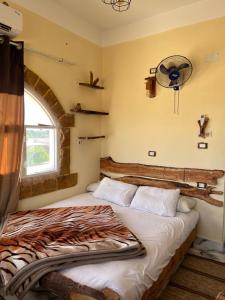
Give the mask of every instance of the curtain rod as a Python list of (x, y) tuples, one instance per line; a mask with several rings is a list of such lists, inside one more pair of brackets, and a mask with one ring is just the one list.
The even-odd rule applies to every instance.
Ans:
[[(25, 47), (24, 49), (27, 51), (43, 56), (49, 59), (53, 60), (58, 63), (63, 63), (65, 64), (74, 66), (77, 65), (76, 63), (65, 59), (61, 57), (58, 57), (48, 54), (42, 52), (32, 48)], [(10, 44), (14, 46), (19, 50), (22, 49), (22, 44), (17, 42), (17, 43), (11, 40), (10, 39)], [(0, 35), (0, 43), (1, 45), (4, 41), (4, 37), (1, 37)]]
[[(9, 43), (14, 46), (16, 46), (17, 49), (20, 50), (22, 49), (22, 44), (17, 42), (17, 43), (10, 40), (10, 42)], [(0, 44), (3, 44), (4, 42), (4, 37), (0, 37)]]
[(53, 60), (58, 63), (63, 63), (65, 64), (74, 66), (77, 65), (76, 63), (65, 59), (61, 57), (58, 57), (53, 55), (47, 54), (35, 49), (31, 48), (25, 47), (25, 50), (30, 52), (33, 53), (40, 55), (49, 59)]

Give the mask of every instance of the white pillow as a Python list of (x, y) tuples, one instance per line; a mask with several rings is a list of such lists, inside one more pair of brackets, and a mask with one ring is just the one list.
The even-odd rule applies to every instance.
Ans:
[(171, 189), (173, 190), (151, 187), (142, 186), (138, 188), (138, 189), (131, 204), (131, 207), (137, 209), (153, 213), (162, 216), (170, 217), (174, 217), (176, 214), (176, 210), (179, 197), (180, 193), (180, 189)]
[(110, 179), (111, 178), (104, 177), (106, 178), (103, 178), (95, 192), (93, 194), (94, 197), (102, 199), (111, 202), (115, 203), (122, 206), (130, 206), (130, 204), (137, 189), (137, 186)]
[(86, 190), (89, 192), (95, 192), (95, 191), (98, 187), (100, 184), (100, 182), (96, 182), (89, 184), (86, 188)]
[(192, 208), (193, 209), (195, 207), (197, 202), (196, 199), (189, 197), (185, 196), (181, 196), (178, 201), (177, 207), (177, 211), (179, 212), (186, 213), (190, 212)]

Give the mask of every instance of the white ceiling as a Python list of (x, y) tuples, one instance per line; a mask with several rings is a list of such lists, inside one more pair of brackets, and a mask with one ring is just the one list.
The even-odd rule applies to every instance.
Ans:
[(142, 19), (152, 17), (159, 14), (191, 4), (201, 0), (132, 0), (131, 5), (129, 10), (124, 12), (117, 12), (113, 10), (111, 6), (103, 3), (102, 0), (53, 0), (57, 3), (65, 9), (66, 9), (75, 16), (79, 16), (87, 22), (96, 27), (100, 30), (105, 30), (112, 29), (142, 20)]
[(103, 3), (102, 0), (9, 0), (33, 12), (92, 42), (101, 46), (108, 46), (166, 31), (176, 28), (185, 26), (225, 16), (225, 0), (132, 0), (130, 9), (125, 12), (116, 12), (110, 6)]

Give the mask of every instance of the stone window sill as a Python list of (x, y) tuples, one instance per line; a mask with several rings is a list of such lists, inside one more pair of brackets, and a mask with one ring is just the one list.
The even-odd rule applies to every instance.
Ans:
[(20, 199), (29, 198), (27, 197), (32, 197), (46, 193), (48, 193), (59, 190), (69, 188), (76, 185), (77, 183), (77, 173), (71, 173), (73, 174), (61, 175), (56, 174), (37, 176), (31, 177), (31, 176), (23, 178), (22, 179), (20, 185)]

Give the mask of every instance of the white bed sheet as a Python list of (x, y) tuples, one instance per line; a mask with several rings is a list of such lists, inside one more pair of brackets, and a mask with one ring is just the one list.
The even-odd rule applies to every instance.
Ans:
[(197, 223), (199, 218), (198, 212), (193, 210), (189, 214), (177, 213), (175, 217), (163, 217), (131, 208), (127, 207), (122, 207), (93, 197), (92, 193), (86, 193), (46, 206), (49, 207), (63, 207), (93, 205), (111, 205), (113, 209), (124, 223), (141, 241), (147, 250), (147, 255), (143, 258), (139, 258), (122, 261), (117, 261), (74, 267), (61, 271), (62, 274), (75, 281), (97, 289), (102, 289), (106, 287), (110, 288), (117, 292), (121, 296), (121, 300), (140, 300), (145, 290), (149, 288), (158, 278), (162, 270), (168, 263), (170, 259), (175, 253), (176, 249), (184, 242)]

